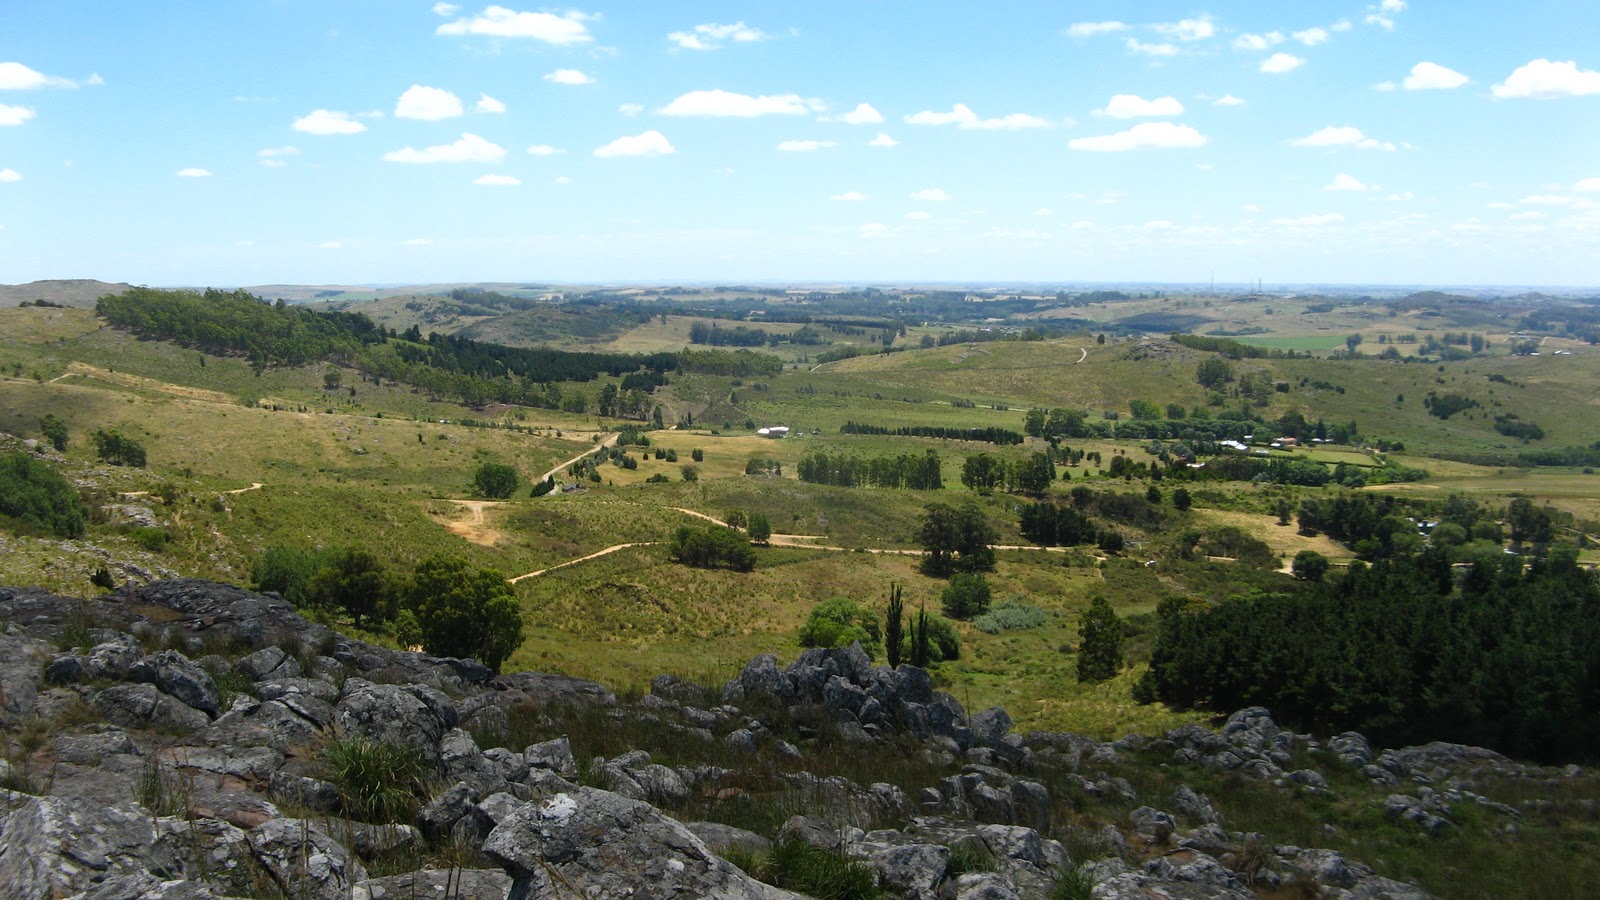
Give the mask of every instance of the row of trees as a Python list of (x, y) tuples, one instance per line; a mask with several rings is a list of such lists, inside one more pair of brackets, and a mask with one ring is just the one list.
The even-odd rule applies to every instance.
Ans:
[(748, 541), (737, 530), (716, 526), (701, 527), (693, 526), (681, 526), (676, 531), (669, 545), (669, 554), (675, 561), (697, 568), (728, 568), (742, 573), (754, 570), (755, 554)]
[(937, 453), (930, 449), (921, 454), (911, 453), (865, 458), (851, 454), (809, 451), (797, 462), (796, 471), (800, 481), (844, 487), (862, 486), (931, 490), (943, 488), (940, 460)]
[(1024, 443), (1023, 435), (1012, 430), (995, 427), (958, 428), (943, 426), (929, 426), (919, 425), (894, 427), (847, 421), (840, 429), (840, 434), (857, 434), (923, 437), (984, 442), (1000, 445), (1014, 445)]

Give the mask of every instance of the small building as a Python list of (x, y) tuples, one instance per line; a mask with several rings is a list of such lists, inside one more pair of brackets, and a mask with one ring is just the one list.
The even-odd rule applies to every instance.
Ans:
[(783, 438), (787, 436), (790, 430), (788, 426), (780, 426), (770, 426), (757, 429), (756, 433), (758, 436), (774, 438)]

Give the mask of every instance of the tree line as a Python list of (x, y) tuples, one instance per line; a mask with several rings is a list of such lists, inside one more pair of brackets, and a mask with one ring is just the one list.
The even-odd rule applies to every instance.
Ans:
[(840, 429), (840, 434), (854, 434), (908, 436), (986, 442), (1004, 446), (1024, 443), (1024, 435), (1011, 430), (995, 427), (955, 428), (951, 427), (918, 425), (893, 427), (856, 422), (852, 420), (845, 423)]
[(843, 487), (859, 486), (934, 490), (943, 488), (940, 458), (931, 449), (922, 454), (906, 453), (865, 458), (851, 454), (814, 451), (806, 452), (795, 467), (800, 481)]

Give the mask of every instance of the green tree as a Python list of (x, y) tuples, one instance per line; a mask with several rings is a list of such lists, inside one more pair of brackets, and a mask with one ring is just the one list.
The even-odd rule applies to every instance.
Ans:
[(391, 604), (392, 590), (382, 563), (374, 554), (360, 548), (346, 548), (335, 553), (330, 563), (310, 579), (306, 588), (313, 604), (344, 610), (353, 617), (355, 627), (361, 628), (363, 615), (379, 620), (386, 618)]
[(474, 488), (480, 495), (495, 499), (508, 499), (518, 487), (519, 479), (517, 472), (512, 466), (499, 463), (486, 462), (479, 466), (474, 477)]
[[(981, 494), (988, 495), (1004, 479), (1005, 465), (1002, 460), (988, 453), (980, 453), (975, 456), (967, 457), (963, 465), (960, 481), (964, 486)], [(1042, 424), (1044, 414), (1042, 410), (1033, 410), (1039, 414), (1039, 418)]]
[[(961, 651), (960, 637), (950, 619), (920, 611), (912, 620), (912, 634), (902, 637), (901, 646), (901, 659), (911, 659), (913, 664), (924, 668), (940, 662), (959, 659)], [(919, 628), (925, 644), (925, 656), (920, 664), (915, 661), (916, 649), (914, 641)]]
[(299, 608), (308, 606), (311, 602), (308, 586), (316, 574), (331, 563), (331, 556), (325, 551), (306, 550), (282, 545), (272, 545), (252, 564), (251, 577), (253, 590), (265, 592), (275, 592), (292, 605)]
[(943, 576), (957, 571), (966, 572), (988, 571), (994, 569), (994, 553), (991, 545), (997, 536), (975, 503), (969, 501), (957, 507), (936, 503), (925, 507), (923, 521), (919, 529), (919, 540), (926, 554), (922, 566), (927, 575)]
[(115, 430), (96, 430), (92, 436), (99, 460), (118, 466), (145, 467), (147, 458), (145, 448), (139, 443)]
[(68, 445), (69, 435), (67, 427), (63, 420), (51, 412), (41, 417), (39, 425), (41, 432), (56, 451), (65, 451)]
[(772, 534), (770, 522), (764, 513), (756, 512), (750, 512), (748, 518), (747, 534), (750, 540), (756, 543), (763, 544), (767, 543)]
[(941, 595), (941, 608), (946, 615), (952, 618), (965, 620), (987, 612), (992, 596), (990, 585), (982, 574), (962, 572), (954, 575)]
[(1292, 561), (1292, 571), (1295, 578), (1303, 581), (1316, 582), (1321, 581), (1330, 566), (1329, 560), (1321, 554), (1315, 551), (1307, 549), (1298, 552)]
[(875, 658), (880, 650), (881, 634), (876, 616), (870, 609), (845, 598), (833, 598), (817, 604), (801, 627), (799, 635), (801, 644), (806, 647), (844, 647), (858, 641), (870, 656)]
[(746, 511), (742, 509), (734, 508), (727, 511), (723, 516), (723, 520), (729, 527), (742, 529), (746, 527), (748, 523), (748, 517)]
[(912, 622), (911, 632), (909, 636), (909, 654), (911, 665), (921, 668), (927, 668), (931, 660), (932, 649), (930, 617), (924, 608), (919, 608), (919, 612)]
[(1173, 492), (1172, 499), (1174, 508), (1180, 511), (1185, 511), (1191, 508), (1192, 500), (1189, 490), (1180, 487)]
[(1079, 623), (1080, 643), (1077, 669), (1080, 682), (1097, 683), (1113, 678), (1120, 672), (1122, 661), (1123, 624), (1104, 596), (1095, 596)]
[(12, 453), (0, 457), (0, 513), (27, 522), (52, 534), (63, 537), (78, 537), (84, 533), (85, 517), (82, 502), (70, 483), (50, 466), (26, 454)]
[(1201, 386), (1211, 390), (1217, 390), (1223, 385), (1233, 380), (1234, 374), (1232, 365), (1226, 360), (1214, 357), (1203, 360), (1197, 365), (1196, 380)]
[(407, 607), (415, 615), (425, 651), (437, 656), (475, 658), (495, 672), (522, 642), (523, 614), (512, 587), (502, 576), (491, 570), (474, 568), (465, 559), (438, 553), (419, 563), (413, 575), (407, 594)]
[(897, 668), (902, 659), (902, 650), (901, 643), (905, 636), (903, 627), (904, 611), (901, 588), (898, 584), (891, 585), (891, 592), (886, 614), (884, 632), (887, 661), (890, 668)]

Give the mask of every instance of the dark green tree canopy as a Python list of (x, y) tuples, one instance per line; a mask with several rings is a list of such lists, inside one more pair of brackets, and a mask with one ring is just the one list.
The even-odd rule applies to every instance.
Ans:
[(987, 612), (992, 598), (991, 588), (986, 578), (980, 573), (956, 573), (951, 579), (941, 596), (941, 606), (944, 614), (952, 618), (965, 620)]
[(474, 477), (474, 489), (483, 496), (495, 499), (509, 498), (517, 489), (519, 482), (518, 474), (512, 466), (499, 463), (486, 462), (479, 466)]
[(1079, 632), (1081, 640), (1077, 668), (1079, 681), (1087, 683), (1096, 683), (1114, 678), (1120, 672), (1122, 660), (1121, 647), (1124, 627), (1109, 603), (1103, 596), (1095, 596), (1080, 621)]
[(82, 503), (70, 483), (50, 466), (26, 454), (12, 453), (0, 457), (0, 513), (23, 521), (60, 537), (78, 537), (84, 532), (85, 516)]
[(930, 504), (925, 508), (923, 521), (919, 530), (919, 540), (926, 554), (922, 568), (927, 574), (941, 576), (959, 571), (964, 572), (991, 571), (994, 567), (994, 553), (991, 546), (997, 536), (976, 504), (970, 500), (958, 507), (940, 503)]
[(523, 618), (519, 603), (510, 584), (492, 570), (475, 568), (459, 557), (438, 554), (418, 564), (407, 592), (407, 607), (414, 613), (426, 652), (440, 656), (477, 659), (496, 672), (522, 641)]
[(820, 603), (812, 610), (800, 631), (800, 643), (806, 647), (843, 647), (859, 641), (869, 656), (875, 658), (879, 655), (881, 640), (879, 624), (873, 611), (846, 598), (833, 598)]

